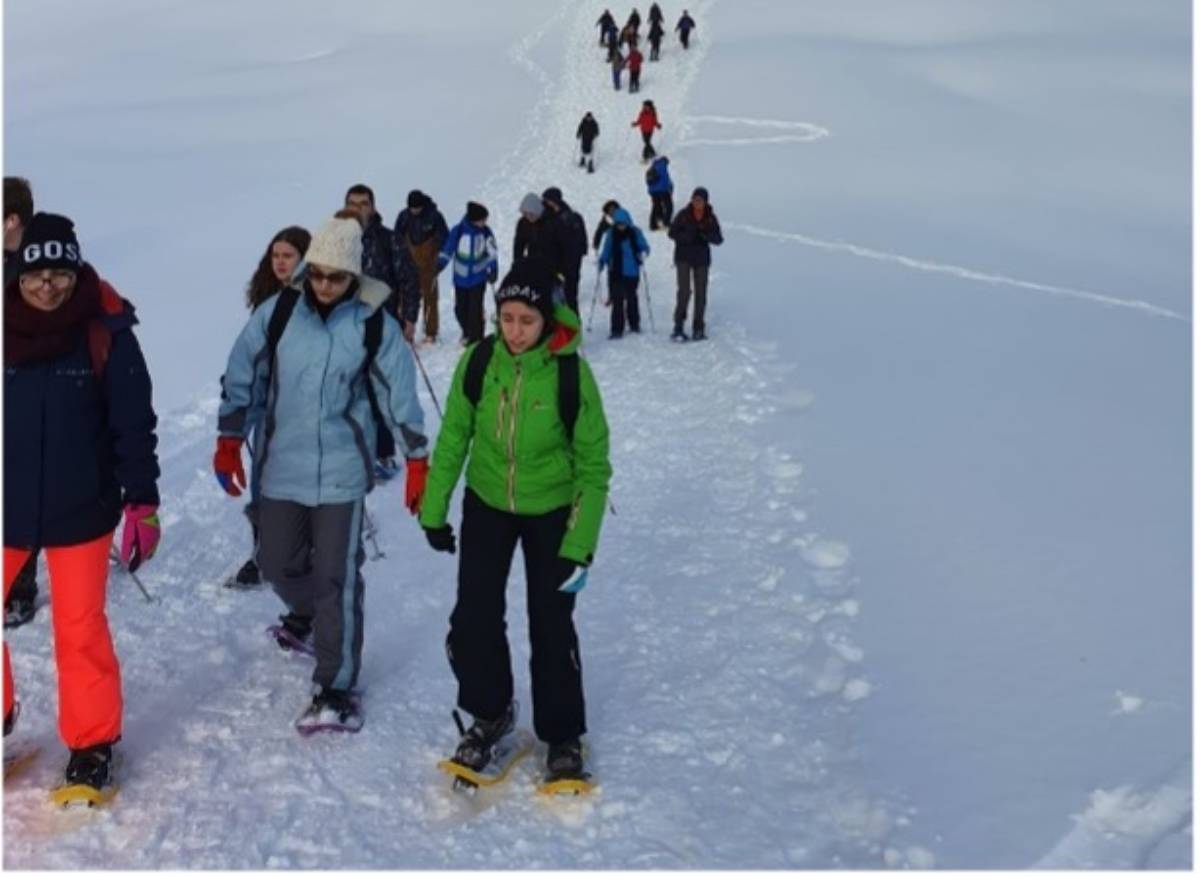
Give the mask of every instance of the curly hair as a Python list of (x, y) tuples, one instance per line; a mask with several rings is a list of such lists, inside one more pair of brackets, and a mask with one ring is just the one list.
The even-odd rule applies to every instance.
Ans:
[(246, 288), (246, 304), (252, 310), (280, 289), (280, 284), (272, 269), (272, 250), (275, 244), (281, 241), (288, 243), (298, 251), (302, 259), (310, 244), (312, 235), (305, 229), (298, 226), (290, 226), (281, 230), (272, 238)]

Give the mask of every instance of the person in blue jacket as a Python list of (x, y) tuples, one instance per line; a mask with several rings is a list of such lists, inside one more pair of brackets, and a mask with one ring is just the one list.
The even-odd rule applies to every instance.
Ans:
[(641, 266), (651, 250), (641, 230), (635, 226), (628, 212), (622, 208), (617, 208), (612, 215), (612, 225), (606, 234), (598, 263), (600, 271), (609, 268), (609, 296), (612, 309), (610, 339), (617, 339), (623, 336), (627, 320), (630, 331), (636, 333), (640, 332), (640, 318), (637, 297)]
[(498, 247), (494, 234), (487, 225), (488, 211), (484, 206), (475, 202), (467, 202), (465, 217), (451, 229), (438, 256), (438, 272), (442, 271), (448, 264), (453, 263), (453, 280), (455, 288), (455, 315), (461, 328), (463, 345), (483, 340), (484, 332), (484, 296), (486, 283), (496, 283), (498, 275)]
[(361, 707), (354, 689), (360, 673), (363, 637), (362, 533), (365, 495), (374, 486), (375, 432), (366, 386), (370, 382), (383, 413), (407, 456), (405, 504), (414, 515), (418, 511), (428, 469), (422, 410), (416, 394), (414, 361), (397, 323), (379, 312), (390, 292), (385, 284), (362, 274), (362, 231), (356, 220), (333, 218), (314, 233), (296, 289), (283, 291), (256, 309), (232, 348), (223, 381), (214, 469), (221, 486), (234, 497), (246, 486), (240, 451), (248, 429), (260, 415), (266, 427), (256, 463), (261, 472), (259, 565), (288, 610), (276, 632), (280, 647), (314, 650), (316, 695), (296, 724), (301, 732), (331, 729), (357, 731), (363, 723)]
[[(72, 753), (66, 769), (67, 785), (89, 787), (100, 795), (112, 782), (112, 747), (122, 735), (123, 703), (120, 671), (105, 610), (107, 580), (115, 527), (124, 519), (118, 560), (132, 572), (153, 555), (159, 541), (157, 437), (150, 376), (134, 333), (135, 311), (84, 259), (70, 218), (39, 212), (32, 217), (16, 257), (15, 277), (4, 288), (4, 583), (6, 596), (32, 549), (43, 549), (49, 569), (54, 656), (58, 671), (59, 734)], [(17, 716), (7, 643), (4, 648), (4, 734), (9, 736)]]
[(646, 172), (645, 178), (648, 192), (652, 202), (648, 229), (654, 231), (669, 228), (673, 215), (673, 194), (674, 186), (669, 173), (669, 159), (665, 156), (660, 156), (654, 160)]

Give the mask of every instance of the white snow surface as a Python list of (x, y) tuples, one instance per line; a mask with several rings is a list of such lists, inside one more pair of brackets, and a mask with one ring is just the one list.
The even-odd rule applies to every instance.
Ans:
[[(86, 255), (138, 305), (160, 413), (164, 546), (141, 575), (156, 605), (116, 572), (108, 602), (126, 693), (123, 790), (109, 810), (55, 812), (44, 797), (62, 770), (48, 613), (8, 634), (23, 712), (16, 737), (44, 745), (40, 762), (4, 790), (4, 868), (681, 868), (1190, 867), (1191, 844), (1188, 214), (1188, 5), (1016, 0), (999, 7), (940, 0), (832, 4), (699, 0), (687, 6), (701, 25), (687, 54), (670, 39), (636, 95), (613, 92), (593, 24), (602, 6), (555, 0), (511, 4), (296, 0), (211, 6), (175, 0), (20, 0), (6, 4), (6, 172), (31, 176), (40, 206), (77, 218)], [(354, 181), (371, 183), (389, 225), (410, 187), (430, 192), (452, 224), (469, 197), (488, 204), (506, 266), (520, 197), (556, 184), (592, 228), (607, 197), (648, 216), (633, 120), (643, 96), (656, 101), (680, 207), (694, 185), (708, 185), (728, 239), (715, 253), (707, 344), (667, 345), (674, 286), (670, 240), (649, 232), (653, 331), (610, 342), (602, 306), (583, 348), (600, 381), (612, 433), (614, 511), (577, 610), (597, 792), (583, 800), (545, 800), (533, 794), (540, 749), (502, 787), (465, 798), (433, 766), (453, 745), (454, 682), (442, 651), (457, 560), (430, 552), (393, 483), (368, 498), (386, 557), (366, 564), (365, 729), (355, 736), (300, 739), (290, 725), (308, 699), (310, 662), (278, 651), (262, 632), (281, 609), (270, 591), (235, 593), (221, 587), (251, 548), (240, 504), (223, 496), (210, 473), (220, 369), (244, 317), (240, 292), (272, 232), (294, 221), (314, 228)], [(510, 632), (519, 699), (529, 703), (523, 569), (518, 557), (510, 585)], [(420, 352), (440, 400), (457, 359), (448, 276), (441, 278), (447, 343)], [(573, 167), (574, 128), (589, 108), (602, 125), (594, 176)], [(595, 276), (586, 268), (580, 297), (587, 320)], [(422, 387), (431, 436), (438, 419)]]

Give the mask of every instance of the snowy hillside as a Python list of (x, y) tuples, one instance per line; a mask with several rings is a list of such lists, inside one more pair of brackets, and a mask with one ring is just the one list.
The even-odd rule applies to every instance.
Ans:
[[(593, 24), (603, 7), (557, 0), (509, 4), (366, 1), (198, 5), (185, 2), (21, 0), (6, 4), (6, 171), (31, 177), (40, 206), (77, 217), (85, 254), (138, 305), (160, 413), (164, 545), (142, 577), (160, 602), (149, 605), (120, 573), (110, 583), (110, 614), (125, 680), (124, 789), (109, 811), (56, 813), (44, 799), (62, 769), (48, 613), (8, 634), (23, 712), (16, 737), (41, 742), (47, 753), (4, 794), (4, 868), (583, 868), (1188, 867), (1191, 857), (1190, 343), (1188, 169), (1190, 13), (1181, 1), (1136, 11), (1119, 2), (1007, 3), (986, 13), (949, 0), (828, 4), (691, 2), (700, 29), (686, 55), (673, 39), (644, 71), (642, 95), (613, 91)], [(308, 661), (279, 653), (261, 631), (280, 610), (270, 592), (233, 593), (220, 585), (250, 551), (240, 503), (224, 497), (211, 474), (218, 373), (242, 320), (241, 289), (272, 232), (295, 221), (314, 228), (354, 181), (372, 184), (389, 225), (410, 187), (431, 193), (452, 224), (470, 197), (488, 204), (506, 267), (519, 198), (555, 184), (592, 227), (606, 198), (617, 197), (644, 226), (649, 208), (632, 120), (644, 96), (657, 103), (680, 206), (695, 185), (707, 185), (728, 240), (716, 251), (707, 344), (667, 344), (675, 288), (669, 240), (649, 232), (653, 332), (609, 342), (603, 306), (583, 348), (600, 381), (612, 432), (614, 509), (578, 612), (591, 750), (601, 787), (590, 799), (545, 801), (532, 794), (540, 750), (501, 788), (466, 799), (433, 768), (456, 740), (443, 638), (454, 595), (455, 560), (431, 552), (393, 484), (368, 498), (384, 557), (366, 564), (365, 729), (356, 737), (299, 739), (290, 724), (308, 700)], [(519, 699), (529, 704), (523, 570), (515, 563), (509, 618)], [(575, 124), (590, 109), (602, 127), (594, 176), (573, 167)], [(446, 342), (421, 354), (442, 401), (459, 349)], [(586, 262), (579, 300), (589, 319), (595, 272)], [(70, 52), (32, 52), (51, 38)], [(438, 416), (421, 388), (431, 434)]]

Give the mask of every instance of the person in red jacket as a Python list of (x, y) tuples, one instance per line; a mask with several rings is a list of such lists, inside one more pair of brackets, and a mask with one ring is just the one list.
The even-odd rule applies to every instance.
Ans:
[(657, 155), (651, 143), (651, 139), (655, 129), (661, 130), (662, 126), (658, 118), (656, 109), (652, 101), (646, 99), (637, 118), (630, 126), (640, 128), (644, 143), (642, 155), (643, 161), (647, 161)]
[(629, 93), (635, 93), (640, 91), (640, 75), (644, 58), (641, 52), (634, 46), (629, 53), (626, 63), (630, 73), (629, 86)]

